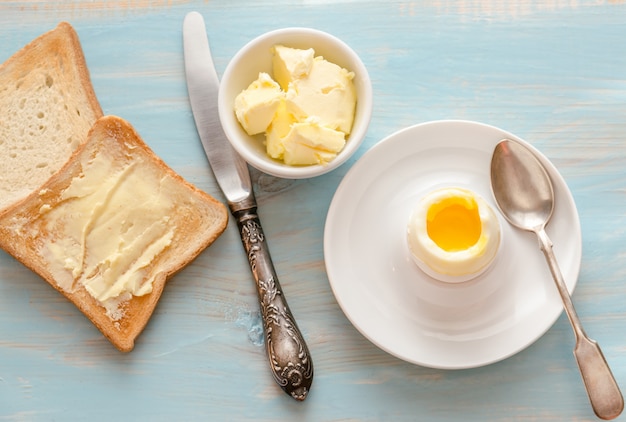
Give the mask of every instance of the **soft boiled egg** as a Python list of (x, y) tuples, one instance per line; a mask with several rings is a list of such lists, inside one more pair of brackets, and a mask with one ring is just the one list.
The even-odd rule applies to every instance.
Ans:
[(470, 190), (454, 187), (435, 190), (423, 197), (412, 212), (407, 229), (408, 246), (416, 264), (429, 276), (447, 282), (462, 282), (476, 277), (482, 273), (493, 263), (499, 248), (501, 236), (501, 229), (498, 219), (493, 210), (485, 200)]

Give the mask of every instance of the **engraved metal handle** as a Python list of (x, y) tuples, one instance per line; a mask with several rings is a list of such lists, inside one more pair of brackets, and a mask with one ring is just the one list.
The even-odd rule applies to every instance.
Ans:
[(254, 279), (256, 283), (264, 329), (266, 350), (273, 375), (276, 381), (285, 392), (295, 399), (301, 401), (305, 399), (310, 389), (313, 378), (313, 365), (309, 350), (284, 297), (269, 251), (257, 212), (253, 196), (243, 203), (229, 203), (232, 213), (236, 220)]

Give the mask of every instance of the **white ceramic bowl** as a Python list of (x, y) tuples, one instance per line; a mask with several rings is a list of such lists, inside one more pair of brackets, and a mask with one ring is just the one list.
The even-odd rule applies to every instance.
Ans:
[[(221, 79), (218, 102), (220, 120), (227, 137), (236, 151), (251, 165), (259, 170), (277, 177), (296, 179), (318, 176), (337, 168), (352, 156), (364, 139), (372, 115), (372, 87), (368, 72), (357, 54), (346, 44), (330, 34), (310, 28), (285, 28), (266, 33), (254, 39), (244, 46), (230, 61)], [(236, 96), (258, 77), (259, 72), (265, 72), (272, 75), (272, 57), (271, 48), (278, 43), (289, 47), (302, 49), (313, 48), (316, 56), (322, 56), (327, 60), (355, 73), (354, 82), (357, 98), (354, 123), (344, 148), (331, 162), (325, 165), (290, 166), (269, 157), (266, 152), (264, 142), (264, 134), (250, 136), (243, 130), (234, 113), (234, 103)]]

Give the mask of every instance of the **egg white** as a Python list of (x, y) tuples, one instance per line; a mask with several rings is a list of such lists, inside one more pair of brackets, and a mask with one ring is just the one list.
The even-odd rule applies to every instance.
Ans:
[[(423, 272), (436, 279), (448, 282), (460, 282), (472, 279), (483, 273), (493, 262), (499, 249), (501, 237), (501, 229), (499, 221), (491, 206), (482, 198), (470, 190), (459, 188), (443, 188), (431, 192), (422, 198), (412, 212), (407, 228), (407, 243), (415, 262)], [(481, 233), (476, 243), (467, 249), (456, 251), (447, 251), (438, 246), (429, 236), (427, 230), (427, 219), (428, 211), (433, 205), (452, 197), (471, 198), (476, 202), (481, 226)]]

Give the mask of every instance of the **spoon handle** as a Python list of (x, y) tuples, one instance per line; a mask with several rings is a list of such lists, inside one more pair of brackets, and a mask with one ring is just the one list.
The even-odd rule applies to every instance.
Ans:
[(599, 418), (607, 420), (616, 418), (622, 412), (624, 405), (623, 397), (598, 344), (593, 340), (586, 337), (582, 337), (577, 340), (574, 350), (574, 354), (592, 405), (593, 410)]
[(618, 385), (598, 344), (593, 340), (588, 338), (578, 317), (552, 249), (552, 244), (545, 230), (542, 228), (536, 232), (540, 245), (540, 247), (545, 256), (554, 280), (564, 304), (564, 308), (574, 331), (576, 339), (574, 354), (590, 401), (594, 412), (599, 418), (607, 420), (615, 418), (620, 415), (624, 407), (624, 401)]

